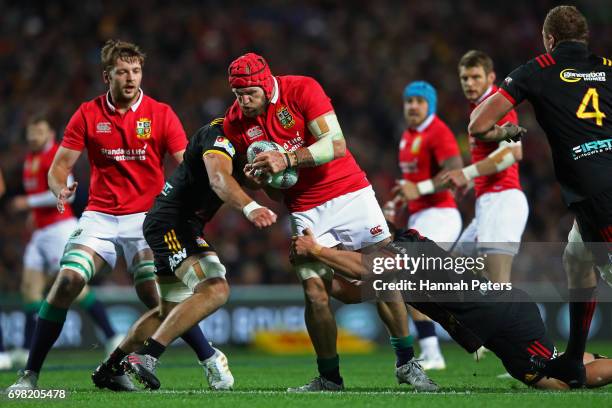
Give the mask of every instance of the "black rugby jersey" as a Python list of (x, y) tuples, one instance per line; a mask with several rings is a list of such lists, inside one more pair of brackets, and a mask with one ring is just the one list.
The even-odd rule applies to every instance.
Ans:
[(504, 81), (499, 92), (516, 106), (526, 99), (532, 103), (538, 122), (545, 132), (551, 147), (556, 176), (561, 185), (564, 199), (568, 205), (585, 199), (612, 188), (612, 60), (594, 55), (589, 52), (586, 45), (580, 42), (568, 41), (560, 43), (550, 54), (540, 55), (513, 71)]
[[(161, 192), (156, 198), (152, 208), (148, 214), (153, 217), (176, 217), (189, 218), (195, 216), (205, 223), (211, 219), (223, 203), (210, 186), (208, 174), (203, 159), (204, 154), (218, 154), (226, 156), (228, 160), (235, 160), (236, 156), (234, 148), (229, 140), (223, 134), (223, 119), (217, 119), (201, 128), (189, 139), (189, 143), (185, 151), (183, 161), (172, 174)], [(234, 163), (233, 170), (235, 175), (238, 166)]]

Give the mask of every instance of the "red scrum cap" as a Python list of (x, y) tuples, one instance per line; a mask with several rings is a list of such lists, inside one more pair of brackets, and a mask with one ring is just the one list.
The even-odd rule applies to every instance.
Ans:
[(231, 63), (228, 69), (229, 83), (232, 88), (257, 87), (262, 87), (267, 98), (271, 99), (273, 88), (273, 77), (268, 65), (264, 58), (254, 53), (248, 53), (239, 57)]

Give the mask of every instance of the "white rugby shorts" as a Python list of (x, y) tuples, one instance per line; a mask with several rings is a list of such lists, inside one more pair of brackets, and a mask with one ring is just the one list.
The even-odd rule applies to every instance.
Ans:
[(92, 249), (99, 255), (114, 269), (118, 255), (124, 255), (129, 270), (137, 253), (149, 247), (143, 235), (142, 227), (146, 212), (117, 216), (94, 211), (84, 211), (75, 230), (69, 238), (68, 243), (82, 245)]
[(442, 247), (447, 250), (451, 248), (461, 233), (462, 223), (461, 213), (455, 208), (441, 208), (434, 207), (427, 208), (410, 215), (408, 222), (408, 228), (417, 230), (423, 236), (435, 242)]
[(63, 254), (65, 246), (71, 234), (75, 229), (77, 225), (77, 218), (69, 218), (46, 226), (35, 231), (26, 247), (24, 254), (23, 261), (24, 268), (35, 270), (53, 275), (59, 271), (60, 265), (60, 260)]
[[(389, 237), (390, 233), (381, 209), (377, 201), (372, 187), (368, 186), (362, 189), (339, 196), (307, 211), (290, 213), (290, 217), (293, 235), (302, 235), (303, 229), (310, 229), (313, 233), (317, 242), (324, 247), (334, 247), (340, 244), (347, 250), (357, 250), (377, 243)], [(321, 275), (321, 273), (309, 272), (302, 272), (296, 267), (299, 276), (302, 280)]]
[(519, 251), (521, 238), (525, 228), (529, 212), (527, 200), (524, 193), (516, 188), (497, 192), (485, 193), (476, 200), (476, 206), (475, 217), (462, 234), (456, 249), (466, 255), (472, 255), (476, 253), (494, 253), (516, 255)]

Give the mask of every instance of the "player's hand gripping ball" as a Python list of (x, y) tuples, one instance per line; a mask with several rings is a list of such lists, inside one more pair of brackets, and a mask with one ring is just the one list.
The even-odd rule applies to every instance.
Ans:
[[(296, 169), (290, 168), (280, 172), (269, 175), (266, 184), (273, 188), (282, 189), (286, 189), (291, 187), (296, 184), (298, 177)], [(286, 153), (285, 149), (281, 146), (271, 141), (257, 141), (250, 145), (247, 150), (247, 160), (250, 165), (258, 154), (268, 151), (278, 151), (282, 153)]]

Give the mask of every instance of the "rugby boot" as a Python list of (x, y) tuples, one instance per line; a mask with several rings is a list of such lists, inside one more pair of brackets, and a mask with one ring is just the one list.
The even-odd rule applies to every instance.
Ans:
[(134, 379), (144, 385), (148, 389), (155, 390), (160, 388), (160, 382), (156, 375), (156, 367), (159, 360), (149, 355), (144, 354), (130, 353), (122, 361), (122, 366), (126, 373), (130, 375)]
[(229, 369), (227, 357), (221, 351), (214, 347), (215, 354), (209, 358), (198, 363), (202, 366), (210, 388), (214, 390), (231, 390), (234, 384), (234, 378)]
[(405, 364), (396, 368), (396, 377), (399, 384), (409, 384), (413, 386), (416, 391), (427, 392), (434, 392), (439, 389), (438, 385), (429, 378), (419, 363), (415, 358), (413, 358)]
[(292, 387), (287, 389), (287, 392), (293, 392), (297, 393), (306, 392), (311, 392), (334, 391), (343, 391), (344, 387), (343, 383), (339, 384), (326, 379), (326, 378), (320, 376), (314, 378), (308, 383), (302, 386), (298, 387)]
[(105, 388), (114, 391), (125, 391), (127, 392), (136, 391), (137, 389), (126, 374), (122, 368), (117, 370), (102, 362), (94, 371), (91, 376), (93, 382), (96, 387), (101, 389)]
[(29, 370), (22, 371), (20, 370), (19, 374), (20, 376), (15, 383), (10, 386), (6, 389), (6, 392), (12, 391), (23, 390), (36, 390), (37, 388), (38, 375), (36, 372)]

